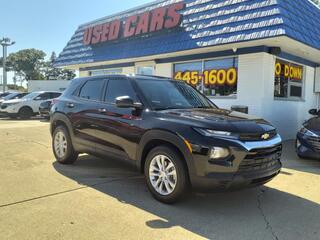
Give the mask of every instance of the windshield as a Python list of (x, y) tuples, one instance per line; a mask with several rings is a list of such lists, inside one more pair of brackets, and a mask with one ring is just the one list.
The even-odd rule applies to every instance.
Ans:
[(19, 94), (17, 93), (14, 93), (10, 94), (3, 98), (5, 100), (9, 100), (13, 98)]
[(205, 97), (196, 90), (190, 86), (185, 83), (179, 81), (163, 80), (154, 80), (144, 79), (136, 81), (139, 88), (142, 93), (151, 106), (155, 110), (178, 109), (206, 108), (216, 108), (216, 106), (212, 103)]
[(40, 94), (36, 92), (32, 92), (34, 93), (30, 93), (25, 96), (22, 98), (20, 99), (32, 99)]

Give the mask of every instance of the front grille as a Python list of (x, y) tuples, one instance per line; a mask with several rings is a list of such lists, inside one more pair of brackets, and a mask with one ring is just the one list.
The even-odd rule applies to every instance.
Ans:
[[(269, 140), (273, 138), (277, 135), (277, 131), (276, 130), (272, 130), (274, 131), (271, 131), (263, 133), (246, 133), (240, 134), (240, 140), (243, 141), (256, 141)], [(264, 140), (262, 136), (265, 134), (269, 134), (269, 138), (265, 139)]]
[(241, 163), (239, 167), (239, 171), (241, 172), (254, 171), (264, 170), (272, 167), (279, 163), (280, 163), (280, 161), (282, 150), (282, 145), (278, 145), (278, 146), (272, 148), (256, 149), (250, 152), (244, 159)]
[(308, 143), (317, 151), (320, 152), (320, 137), (318, 137), (308, 136), (307, 139)]

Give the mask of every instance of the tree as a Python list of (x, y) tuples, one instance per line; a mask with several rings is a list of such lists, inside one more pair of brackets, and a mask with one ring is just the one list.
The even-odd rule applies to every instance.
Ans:
[(8, 69), (14, 71), (18, 74), (24, 77), (25, 80), (42, 80), (46, 77), (42, 74), (42, 69), (44, 65), (44, 59), (46, 55), (43, 51), (35, 49), (25, 49), (17, 52), (18, 53), (13, 53), (8, 56)]
[(54, 65), (56, 58), (56, 53), (54, 52), (52, 52), (50, 59), (45, 65), (45, 79), (50, 80), (70, 80), (76, 77), (74, 71), (68, 70), (66, 69), (56, 68)]

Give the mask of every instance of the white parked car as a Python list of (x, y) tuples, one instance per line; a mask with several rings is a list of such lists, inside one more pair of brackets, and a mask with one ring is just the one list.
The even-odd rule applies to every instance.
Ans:
[(16, 99), (5, 101), (1, 104), (0, 111), (3, 114), (11, 118), (15, 118), (28, 119), (38, 114), (40, 105), (43, 102), (57, 98), (62, 94), (59, 92), (53, 92), (49, 91), (51, 92), (33, 92), (27, 95), (20, 99)]

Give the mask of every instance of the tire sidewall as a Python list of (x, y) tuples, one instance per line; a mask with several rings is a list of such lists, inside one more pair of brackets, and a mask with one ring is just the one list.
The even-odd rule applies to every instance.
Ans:
[[(148, 188), (153, 196), (158, 200), (162, 202), (167, 204), (174, 203), (180, 200), (185, 194), (188, 187), (187, 175), (187, 171), (184, 164), (183, 165), (183, 160), (176, 150), (170, 147), (164, 146), (153, 148), (147, 156), (144, 169), (146, 181)], [(176, 186), (174, 190), (171, 194), (167, 195), (162, 195), (156, 191), (150, 181), (149, 174), (149, 169), (152, 159), (158, 155), (163, 155), (167, 157), (171, 160), (175, 167), (177, 174), (177, 182)]]

